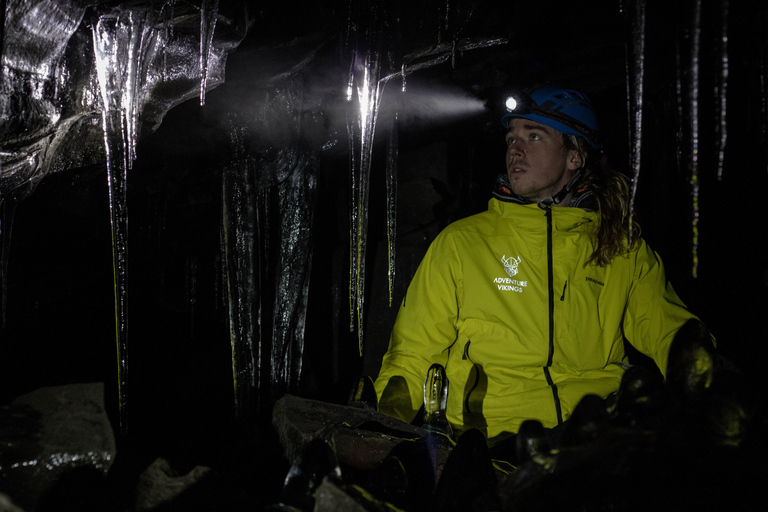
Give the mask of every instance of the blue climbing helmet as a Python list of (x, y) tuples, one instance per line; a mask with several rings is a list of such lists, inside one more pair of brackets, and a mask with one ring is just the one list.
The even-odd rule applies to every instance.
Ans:
[(552, 86), (545, 86), (535, 90), (529, 95), (525, 93), (516, 93), (508, 97), (505, 104), (507, 112), (501, 119), (503, 126), (507, 128), (510, 119), (517, 117), (531, 120), (550, 127), (566, 135), (571, 135), (584, 138), (594, 149), (599, 149), (600, 145), (597, 138), (598, 126), (598, 119), (590, 101), (586, 96), (575, 90)]

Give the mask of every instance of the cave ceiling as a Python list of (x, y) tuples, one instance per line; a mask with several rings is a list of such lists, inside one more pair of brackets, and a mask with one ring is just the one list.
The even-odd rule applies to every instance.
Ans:
[[(201, 95), (201, 33), (206, 14), (215, 13), (215, 26), (208, 55), (206, 91), (228, 83), (230, 100), (215, 101), (210, 110), (243, 111), (244, 103), (270, 134), (264, 145), (284, 144), (275, 120), (274, 107), (287, 97), (300, 95), (304, 117), (316, 121), (305, 132), (314, 146), (327, 147), (343, 128), (325, 115), (345, 99), (343, 94), (351, 53), (364, 45), (381, 55), (381, 77), (392, 75), (399, 82), (405, 69), (413, 96), (438, 84), (463, 90), (485, 101), (494, 101), (506, 86), (545, 80), (566, 81), (596, 92), (624, 84), (625, 40), (621, 14), (612, 1), (593, 2), (590, 8), (561, 12), (551, 6), (510, 5), (484, 1), (407, 3), (403, 2), (367, 2), (368, 11), (354, 3), (293, 1), (290, 8), (245, 0), (140, 2), (54, 0), (10, 1), (6, 3), (0, 107), (0, 191), (5, 196), (25, 197), (45, 175), (56, 172), (105, 162), (101, 112), (104, 108), (94, 48), (94, 34), (99, 20), (112, 19), (117, 32), (128, 23), (143, 39), (137, 43), (124, 34), (123, 53), (133, 44), (141, 52), (137, 66), (138, 85), (135, 93), (136, 139), (145, 138), (157, 130), (169, 109)], [(420, 133), (418, 123), (413, 123), (413, 133)], [(353, 46), (350, 34), (357, 34)]]

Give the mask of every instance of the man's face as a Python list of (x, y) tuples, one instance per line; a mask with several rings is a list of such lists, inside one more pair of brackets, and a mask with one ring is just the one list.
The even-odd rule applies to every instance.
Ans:
[(555, 195), (565, 186), (581, 163), (581, 158), (577, 151), (568, 149), (564, 146), (562, 134), (554, 129), (531, 120), (519, 118), (512, 118), (509, 123), (509, 128), (506, 138), (507, 145), (506, 160), (507, 173), (513, 192), (523, 197), (536, 201)]

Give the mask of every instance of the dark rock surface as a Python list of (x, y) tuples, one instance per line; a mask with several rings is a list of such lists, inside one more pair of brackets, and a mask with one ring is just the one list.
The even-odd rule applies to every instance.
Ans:
[[(367, 411), (362, 409), (286, 395), (276, 402), (273, 412), (273, 424), (278, 434), (287, 459), (292, 462), (300, 453), (303, 447), (312, 440), (318, 438), (327, 442), (334, 450), (342, 467), (348, 467), (360, 470), (372, 470), (399, 444), (405, 440), (415, 440), (427, 435), (427, 431), (419, 427), (409, 425), (374, 411)], [(441, 452), (437, 460), (444, 462), (447, 453)]]
[(137, 512), (147, 512), (170, 502), (177, 498), (186, 490), (200, 482), (212, 470), (202, 466), (197, 466), (185, 475), (179, 475), (171, 466), (167, 460), (159, 458), (140, 475), (136, 493), (136, 501), (135, 508)]
[(34, 508), (42, 497), (63, 477), (76, 472), (91, 472), (95, 479), (105, 479), (113, 463), (117, 452), (114, 434), (104, 407), (104, 388), (101, 383), (91, 384), (73, 384), (65, 386), (42, 388), (18, 398), (10, 405), (1, 409), (2, 421), (0, 455), (0, 476), (3, 490), (20, 506)]

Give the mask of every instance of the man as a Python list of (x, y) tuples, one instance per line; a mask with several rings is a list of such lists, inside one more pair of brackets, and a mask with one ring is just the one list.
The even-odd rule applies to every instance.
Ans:
[(630, 232), (628, 205), (629, 188), (625, 177), (603, 168), (596, 157), (598, 121), (590, 101), (577, 91), (550, 86), (537, 89), (501, 119), (507, 130), (506, 174), (499, 176), (487, 211), (450, 224), (433, 242), (413, 278), (400, 309), (376, 384), (380, 412), (411, 423), (423, 402), (425, 374), (434, 363), (444, 366), (449, 384), (446, 413), (455, 435), (476, 427), (492, 442), (517, 432), (523, 420), (534, 419), (551, 429), (566, 421), (580, 400), (588, 393), (606, 397), (617, 390), (628, 363), (623, 344), (624, 337), (666, 372), (669, 349), (677, 330), (693, 317), (667, 282), (661, 260), (635, 232)]

